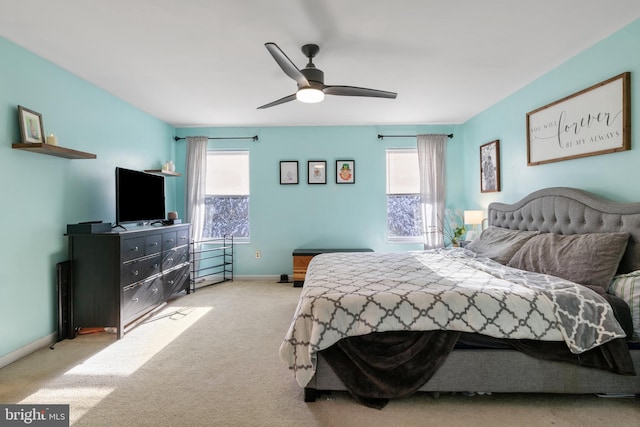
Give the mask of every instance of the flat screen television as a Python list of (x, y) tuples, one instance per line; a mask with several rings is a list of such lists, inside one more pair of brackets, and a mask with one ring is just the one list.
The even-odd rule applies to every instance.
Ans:
[(165, 219), (165, 188), (163, 176), (117, 167), (116, 168), (116, 224), (127, 223), (137, 223), (151, 221), (161, 220)]

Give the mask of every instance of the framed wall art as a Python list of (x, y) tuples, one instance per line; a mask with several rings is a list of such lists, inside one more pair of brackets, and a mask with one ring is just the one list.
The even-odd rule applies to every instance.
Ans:
[(326, 184), (326, 161), (317, 161), (308, 161), (308, 184)]
[(355, 160), (336, 160), (336, 184), (351, 184), (355, 183)]
[(480, 146), (480, 174), (481, 192), (483, 193), (500, 191), (500, 160), (499, 139)]
[(45, 143), (44, 134), (43, 123), (41, 114), (21, 106), (18, 106), (19, 120), (21, 135), (21, 139), (23, 143)]
[(299, 184), (299, 176), (298, 161), (280, 161), (280, 185), (295, 184)]
[(627, 150), (631, 150), (630, 83), (630, 73), (626, 72), (527, 113), (527, 161), (529, 166)]

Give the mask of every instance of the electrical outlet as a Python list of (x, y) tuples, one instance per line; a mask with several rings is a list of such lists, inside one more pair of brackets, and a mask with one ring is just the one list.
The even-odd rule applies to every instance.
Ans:
[(260, 259), (261, 257), (261, 250), (260, 252), (259, 250), (255, 252), (255, 257), (256, 259)]

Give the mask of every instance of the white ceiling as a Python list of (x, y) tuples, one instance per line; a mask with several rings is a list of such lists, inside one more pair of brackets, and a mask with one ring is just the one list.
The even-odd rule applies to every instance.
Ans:
[[(396, 124), (460, 124), (572, 57), (640, 16), (640, 0), (456, 0), (74, 0), (3, 0), (0, 6), (0, 35), (35, 53), (175, 127), (232, 126)], [(320, 52), (313, 62), (325, 72), (325, 84), (360, 86), (399, 93), (396, 100), (329, 96), (321, 104), (303, 104), (295, 101), (261, 111), (255, 108), (295, 92), (297, 84), (283, 73), (263, 45), (274, 41), (300, 69), (307, 63), (299, 48), (306, 43), (320, 44)]]

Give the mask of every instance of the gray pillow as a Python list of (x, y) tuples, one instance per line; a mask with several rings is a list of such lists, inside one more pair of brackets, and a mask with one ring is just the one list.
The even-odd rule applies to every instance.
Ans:
[(540, 233), (537, 231), (528, 231), (514, 230), (490, 226), (490, 227), (483, 231), (479, 237), (469, 243), (465, 248), (475, 252), (477, 255), (490, 258), (502, 264), (506, 264), (519, 249), (532, 237)]
[(606, 233), (563, 235), (552, 233), (545, 233), (534, 237), (524, 244), (507, 264), (508, 266), (524, 270), (552, 275), (577, 283), (588, 285), (601, 286), (606, 290), (617, 270), (627, 245), (629, 238), (629, 233)]

